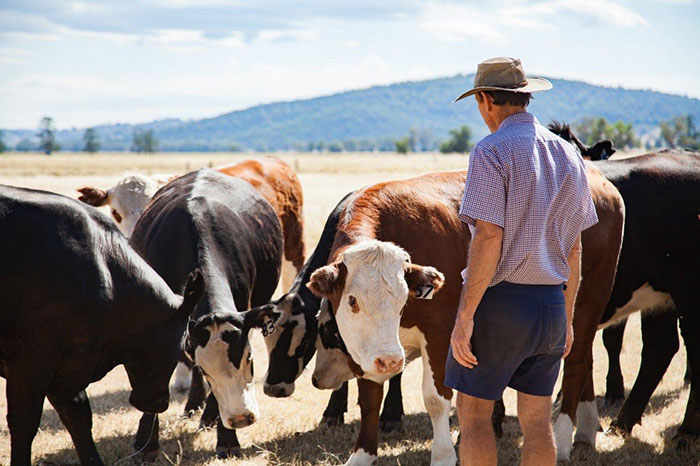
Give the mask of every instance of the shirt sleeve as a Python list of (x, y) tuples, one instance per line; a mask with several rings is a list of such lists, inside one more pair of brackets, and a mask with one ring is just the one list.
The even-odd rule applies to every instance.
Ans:
[(477, 220), (485, 221), (499, 226), (503, 228), (505, 220), (506, 194), (507, 190), (506, 179), (500, 164), (496, 157), (478, 144), (471, 153), (465, 188), (459, 213), (459, 219), (468, 224), (474, 226)]
[(582, 205), (580, 206), (580, 210), (582, 219), (580, 231), (583, 231), (597, 224), (599, 220), (597, 214), (593, 200), (590, 191), (590, 189), (587, 178), (585, 174), (585, 166), (584, 168), (584, 194), (582, 197)]

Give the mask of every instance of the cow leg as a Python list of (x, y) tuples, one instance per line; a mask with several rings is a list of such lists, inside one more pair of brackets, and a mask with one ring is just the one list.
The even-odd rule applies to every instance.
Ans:
[(192, 367), (191, 384), (188, 399), (185, 408), (185, 415), (190, 418), (195, 412), (203, 407), (206, 396), (206, 392), (203, 375), (200, 368), (196, 365)]
[(576, 416), (576, 433), (574, 439), (574, 443), (585, 443), (595, 448), (596, 444), (596, 437), (600, 427), (597, 408), (595, 400), (592, 369), (588, 374), (588, 376), (582, 394), (577, 407)]
[(287, 212), (282, 217), (284, 241), (284, 253), (285, 259), (292, 263), (298, 272), (303, 268), (305, 257), (305, 247), (302, 221), (295, 212)]
[[(685, 449), (690, 447), (700, 433), (700, 315), (698, 315), (699, 308), (697, 305), (689, 311), (687, 306), (679, 307), (679, 311), (681, 311), (680, 324), (681, 331), (686, 348), (690, 367), (691, 384), (689, 397), (683, 422), (682, 423), (672, 441), (678, 449)], [(679, 304), (677, 300), (675, 304)]]
[(70, 434), (76, 449), (81, 465), (92, 465), (99, 466), (104, 464), (101, 459), (96, 447), (91, 433), (92, 425), (92, 413), (89, 400), (85, 391), (81, 391), (76, 397), (71, 400), (59, 400), (49, 395), (49, 400), (59, 416), (63, 424)]
[(502, 398), (495, 401), (493, 410), (492, 415), (492, 424), (496, 438), (500, 439), (503, 435), (503, 425), (505, 417), (505, 406)]
[(391, 378), (389, 382), (389, 388), (385, 398), (383, 408), (380, 416), (379, 427), (382, 432), (389, 432), (402, 429), (402, 417), (404, 413), (402, 400), (401, 383), (402, 372)]
[(236, 431), (237, 430), (225, 428), (220, 418), (218, 418), (217, 425), (217, 437), (216, 456), (221, 459), (231, 457), (241, 457), (241, 450)]
[[(430, 416), (433, 429), (433, 444), (431, 454), (431, 466), (455, 466), (457, 458), (450, 434), (449, 418), (451, 399), (442, 395), (451, 396), (451, 391), (443, 385), (444, 375), (444, 359), (438, 370), (438, 378), (434, 377), (428, 353), (424, 344), (422, 350), (423, 375), (422, 386), (423, 397), (426, 410)], [(440, 384), (440, 391), (435, 384)]]
[(348, 383), (347, 381), (338, 389), (333, 391), (331, 395), (327, 406), (322, 416), (321, 425), (328, 425), (332, 426), (336, 425), (340, 425), (344, 423), (344, 415), (347, 411), (348, 387)]
[(212, 392), (207, 397), (204, 410), (200, 419), (199, 427), (200, 429), (208, 427), (212, 427), (216, 425), (219, 414), (218, 402)]
[(154, 413), (143, 413), (139, 423), (133, 446), (138, 453), (142, 462), (154, 462), (158, 456), (160, 451), (159, 438), (159, 422), (158, 415)]
[(364, 379), (358, 379), (358, 384), (359, 398), (361, 413), (361, 421), (360, 430), (355, 445), (354, 450), (347, 462), (345, 466), (364, 466), (374, 464), (377, 460), (379, 412), (383, 395), (383, 385)]
[[(29, 373), (26, 368), (17, 369), (6, 364), (5, 369), (6, 378), (7, 422), (10, 433), (11, 451), (10, 466), (29, 466), (31, 462), (31, 446), (39, 426), (43, 409), (43, 403), (50, 375), (41, 377), (34, 373)], [(27, 367), (37, 367), (32, 364)], [(41, 367), (40, 363), (34, 363)]]
[(609, 432), (627, 434), (631, 433), (633, 426), (641, 422), (641, 418), (650, 398), (666, 371), (679, 346), (677, 322), (677, 312), (667, 311), (660, 313), (646, 313), (642, 315), (642, 336), (643, 346), (639, 371), (633, 387), (623, 405), (616, 419), (611, 423)]
[(626, 319), (618, 324), (604, 329), (603, 332), (603, 341), (607, 351), (609, 366), (606, 381), (606, 396), (605, 394), (606, 403), (611, 404), (624, 399), (624, 383), (620, 363), (620, 356), (623, 340), (624, 332), (627, 321)]
[(190, 388), (191, 384), (191, 366), (189, 366), (183, 361), (184, 357), (181, 355), (175, 370), (173, 386), (172, 387), (174, 391), (184, 393)]

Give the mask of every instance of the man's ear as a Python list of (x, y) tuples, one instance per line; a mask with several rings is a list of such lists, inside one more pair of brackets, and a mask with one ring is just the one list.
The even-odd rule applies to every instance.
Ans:
[(427, 266), (422, 266), (414, 264), (406, 264), (404, 276), (409, 289), (409, 296), (421, 299), (432, 299), (433, 294), (439, 291), (444, 284), (445, 279), (443, 274), (433, 267)]
[(345, 280), (347, 273), (347, 268), (343, 262), (337, 262), (336, 263), (325, 266), (318, 269), (312, 274), (309, 281), (306, 286), (311, 292), (320, 297), (324, 298), (329, 298), (339, 291), (343, 289), (345, 285)]

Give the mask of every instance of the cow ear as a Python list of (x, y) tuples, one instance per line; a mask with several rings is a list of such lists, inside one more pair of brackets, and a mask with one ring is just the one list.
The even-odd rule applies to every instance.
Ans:
[(610, 140), (604, 140), (598, 142), (588, 150), (588, 154), (592, 160), (603, 160), (607, 159), (616, 152), (613, 142)]
[(188, 324), (187, 332), (184, 341), (184, 353), (187, 358), (193, 363), (195, 362), (195, 348), (191, 337), (194, 331), (195, 325), (196, 325), (196, 321), (189, 319)]
[(79, 196), (79, 200), (89, 205), (95, 206), (97, 207), (102, 206), (108, 203), (109, 195), (108, 191), (93, 187), (84, 187), (76, 190), (82, 194)]
[(342, 262), (338, 262), (317, 269), (311, 276), (309, 281), (306, 286), (311, 292), (320, 297), (325, 298), (329, 298), (344, 287), (347, 270), (346, 266)]
[(433, 267), (427, 266), (422, 266), (414, 264), (406, 264), (404, 276), (409, 289), (409, 296), (421, 299), (432, 299), (433, 294), (440, 290), (444, 284), (445, 279), (443, 274)]
[(250, 310), (243, 313), (244, 323), (244, 331), (246, 332), (253, 328), (261, 328), (264, 338), (275, 332), (275, 323), (282, 313), (276, 310), (276, 304), (267, 304)]
[(199, 269), (195, 269), (189, 276), (183, 293), (183, 301), (180, 308), (182, 317), (188, 318), (203, 295), (205, 286), (203, 275)]

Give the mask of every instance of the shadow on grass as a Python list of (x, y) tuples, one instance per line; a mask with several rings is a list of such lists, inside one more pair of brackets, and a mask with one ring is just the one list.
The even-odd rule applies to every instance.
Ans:
[[(324, 464), (329, 465), (342, 464), (349, 456), (359, 430), (359, 420), (344, 425), (333, 427), (322, 426), (311, 430), (281, 435), (274, 439), (260, 443), (243, 441), (243, 459), (262, 459), (265, 463), (275, 465), (311, 465)], [(652, 464), (658, 465), (698, 464), (700, 460), (700, 450), (697, 445), (689, 451), (677, 452), (669, 442), (679, 427), (675, 425), (666, 429), (663, 434), (666, 444), (663, 453), (658, 453), (655, 446), (633, 438), (628, 439), (616, 449), (608, 451), (596, 451), (588, 445), (575, 444), (569, 465)], [(430, 463), (430, 450), (432, 442), (432, 427), (427, 413), (404, 415), (403, 421), (404, 427), (402, 432), (380, 433), (379, 438), (380, 457), (377, 465), (422, 465)], [(180, 419), (167, 426), (161, 425), (161, 455), (154, 464), (158, 466), (172, 464), (166, 457), (176, 464), (190, 465), (207, 463), (214, 457), (214, 440), (203, 442), (197, 439), (198, 434), (190, 423)], [(499, 464), (506, 465), (519, 463), (521, 434), (517, 418), (513, 416), (506, 416), (504, 423), (504, 435), (498, 442)], [(132, 434), (98, 438), (97, 448), (106, 464), (114, 464), (133, 453)], [(39, 458), (39, 464), (50, 465), (78, 464), (77, 457), (72, 447)], [(660, 409), (677, 396), (683, 388), (654, 396), (651, 401), (651, 409)], [(127, 404), (128, 391), (105, 394), (96, 398), (96, 413), (102, 398), (108, 404), (108, 396), (123, 397), (116, 400), (119, 406)], [(122, 465), (141, 464), (135, 458), (118, 463)], [(603, 402), (600, 398), (597, 403), (602, 406)]]

